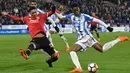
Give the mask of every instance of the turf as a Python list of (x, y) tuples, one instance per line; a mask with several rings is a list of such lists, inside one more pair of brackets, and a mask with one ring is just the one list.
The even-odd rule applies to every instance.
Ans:
[[(70, 70), (74, 68), (74, 66), (69, 55), (69, 52), (66, 52), (65, 49), (65, 45), (58, 35), (52, 35), (53, 41), (56, 48), (56, 49), (60, 51), (61, 53), (60, 57), (58, 61), (54, 63), (54, 67), (53, 68), (49, 68), (45, 61), (48, 58), (40, 51), (33, 51), (28, 60), (24, 60), (24, 58), (20, 55), (19, 50), (19, 48), (23, 48), (26, 49), (28, 45), (30, 40), (31, 40), (29, 35), (0, 35), (0, 73), (69, 73)], [(92, 62), (94, 62), (98, 64), (99, 68), (97, 73), (130, 73), (130, 41), (126, 41), (126, 42), (119, 43), (105, 53), (101, 53), (92, 48), (90, 48), (85, 52), (80, 53), (80, 51), (78, 54), (82, 67), (84, 70), (84, 72), (82, 73), (89, 73), (87, 70), (87, 65)], [(112, 40), (116, 38), (114, 37), (126, 35), (130, 37), (130, 33), (127, 33), (119, 32), (117, 33), (100, 33), (101, 40), (101, 44), (105, 44), (104, 43)], [(65, 34), (66, 39), (67, 38), (70, 45), (72, 48), (72, 46), (76, 40), (75, 34)]]

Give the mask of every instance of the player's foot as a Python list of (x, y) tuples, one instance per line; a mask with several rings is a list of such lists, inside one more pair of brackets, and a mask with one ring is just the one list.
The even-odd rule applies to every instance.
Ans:
[(66, 47), (66, 50), (67, 52), (71, 50), (70, 49), (69, 47)]
[(58, 51), (55, 53), (58, 58), (59, 58), (60, 54), (60, 52)]
[(122, 42), (125, 41), (130, 40), (127, 36), (120, 36), (116, 38), (118, 39)]
[(46, 60), (46, 64), (47, 63), (49, 67), (53, 67), (52, 62), (50, 60)]
[(98, 38), (98, 41), (100, 41), (100, 38)]
[(83, 72), (83, 69), (77, 68), (73, 69), (75, 70), (70, 71), (71, 73), (76, 72)]
[(27, 60), (28, 58), (28, 56), (23, 49), (20, 49), (20, 52), (23, 57)]

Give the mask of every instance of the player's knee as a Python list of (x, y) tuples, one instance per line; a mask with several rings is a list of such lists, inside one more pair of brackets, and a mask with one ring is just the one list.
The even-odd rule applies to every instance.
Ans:
[(32, 50), (31, 51), (36, 49), (36, 47), (34, 43), (33, 42), (29, 44), (31, 45), (28, 46), (28, 49)]

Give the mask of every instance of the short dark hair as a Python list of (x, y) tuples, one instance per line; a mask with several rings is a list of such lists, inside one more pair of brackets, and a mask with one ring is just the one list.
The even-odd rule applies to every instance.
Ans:
[(71, 5), (72, 9), (75, 7), (79, 7), (80, 6), (76, 3), (75, 3)]
[(36, 7), (31, 7), (33, 6), (29, 7), (28, 11), (31, 12), (31, 10), (36, 9)]
[(37, 1), (35, 0), (30, 1), (32, 2), (36, 2), (37, 4)]

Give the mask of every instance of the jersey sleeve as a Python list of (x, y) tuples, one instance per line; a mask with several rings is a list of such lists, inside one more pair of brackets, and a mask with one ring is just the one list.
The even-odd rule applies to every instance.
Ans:
[(85, 18), (85, 21), (92, 21), (93, 19), (94, 18), (86, 14), (84, 14)]
[(17, 21), (21, 21), (23, 19), (21, 17), (15, 16), (9, 14), (6, 16), (8, 16), (14, 20)]
[(24, 17), (23, 20), (24, 23), (26, 23), (27, 19), (27, 17)]
[(65, 16), (65, 18), (70, 19), (72, 18), (70, 17), (74, 14), (69, 14)]

